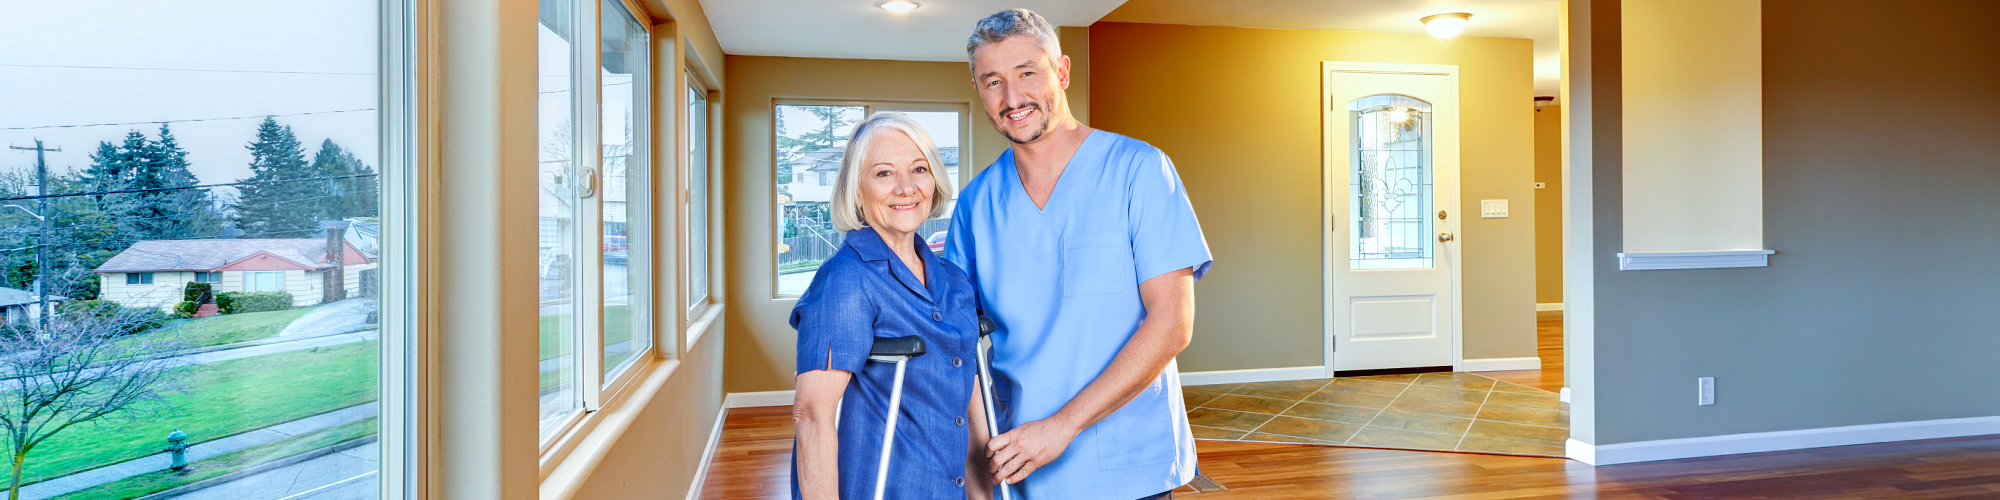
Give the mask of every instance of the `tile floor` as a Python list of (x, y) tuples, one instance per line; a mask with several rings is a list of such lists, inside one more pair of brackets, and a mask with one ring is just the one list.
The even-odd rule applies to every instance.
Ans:
[(1430, 373), (1418, 374), (1193, 386), (1182, 388), (1196, 439), (1322, 444), (1384, 448), (1548, 456), (1562, 456), (1568, 434), (1568, 411), (1563, 409), (1555, 393), (1469, 373)]

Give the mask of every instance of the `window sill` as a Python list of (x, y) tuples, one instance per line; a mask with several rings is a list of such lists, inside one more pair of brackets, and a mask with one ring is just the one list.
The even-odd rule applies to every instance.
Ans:
[[(637, 372), (613, 394), (609, 395), (603, 408), (585, 414), (541, 456), (540, 467), (541, 481), (539, 498), (553, 500), (573, 498), (589, 474), (599, 466), (616, 442), (636, 423), (641, 412), (658, 397), (671, 397), (662, 393), (662, 389), (682, 364), (678, 359), (664, 360), (656, 359), (643, 366), (630, 368)], [(684, 334), (691, 340), (686, 344), (689, 351), (720, 318), (724, 304), (711, 303), (700, 318), (691, 323)]]
[(1695, 252), (1634, 252), (1617, 254), (1620, 271), (1661, 270), (1758, 267), (1767, 267), (1769, 258), (1776, 251), (1765, 249), (1750, 250), (1703, 251)]

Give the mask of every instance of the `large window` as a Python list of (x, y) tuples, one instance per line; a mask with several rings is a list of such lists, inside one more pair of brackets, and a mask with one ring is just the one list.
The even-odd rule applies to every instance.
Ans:
[[(776, 104), (774, 111), (774, 153), (777, 242), (774, 263), (777, 296), (796, 296), (804, 293), (822, 262), (840, 249), (845, 235), (832, 229), (829, 206), (833, 187), (853, 126), (870, 113), (892, 111), (907, 114), (925, 130), (937, 148), (948, 182), (959, 185), (961, 160), (969, 143), (964, 138), (965, 105), (918, 103), (881, 103), (847, 104), (798, 102)], [(917, 232), (936, 251), (941, 251), (944, 233), (949, 229), (949, 210), (944, 218), (927, 221)]]
[[(384, 2), (338, 0), (127, 2), (10, 2), (5, 11), (15, 22), (0, 31), (0, 47), (8, 47), (0, 73), (8, 98), (0, 117), (0, 141), (28, 150), (0, 149), (0, 259), (6, 267), (0, 287), (29, 292), (56, 310), (0, 327), (0, 443), (13, 458), (5, 484), (24, 498), (134, 498), (172, 491), (181, 499), (375, 498), (382, 479), (377, 466), (401, 444), (376, 438), (398, 402), (378, 400), (378, 367), (397, 357), (381, 355), (380, 341), (403, 333), (381, 322), (380, 302), (360, 277), (385, 263), (377, 229), (386, 215), (376, 172), (386, 170), (383, 55)], [(169, 470), (173, 450), (185, 451), (185, 470)], [(212, 294), (188, 293), (194, 282), (214, 283)], [(278, 296), (242, 297), (241, 291), (277, 292)]]
[(650, 74), (647, 26), (620, 0), (541, 0), (539, 37), (539, 167), (540, 378), (539, 393), (544, 443), (600, 404), (600, 397), (629, 377), (630, 369), (655, 352), (650, 300), (652, 242), (651, 231)]
[(687, 108), (685, 112), (685, 126), (688, 133), (688, 168), (686, 213), (688, 217), (687, 254), (688, 276), (687, 305), (691, 310), (705, 303), (709, 299), (710, 282), (709, 185), (707, 92), (691, 80), (687, 92)]

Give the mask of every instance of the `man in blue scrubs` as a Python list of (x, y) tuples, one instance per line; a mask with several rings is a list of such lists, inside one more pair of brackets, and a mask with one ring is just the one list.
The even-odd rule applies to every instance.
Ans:
[(1192, 340), (1193, 285), (1207, 270), (1212, 259), (1179, 177), (1164, 153), (1140, 141), (1083, 126), (1071, 115), (1064, 92), (1070, 82), (1070, 60), (1062, 55), (1053, 27), (1031, 11), (1014, 8), (981, 20), (967, 43), (974, 80), (990, 122), (1013, 146), (970, 182), (959, 197), (944, 255), (971, 274), (985, 313), (997, 321), (993, 359), (1003, 434), (987, 443), (992, 473), (1029, 499), (1121, 499), (1170, 498), (1171, 490), (1193, 479), (1196, 459), (1181, 397), (1174, 358)]

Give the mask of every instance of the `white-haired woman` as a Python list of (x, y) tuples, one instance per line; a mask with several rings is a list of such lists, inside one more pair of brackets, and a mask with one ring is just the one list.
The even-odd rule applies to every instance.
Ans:
[(847, 234), (842, 248), (823, 263), (789, 319), (798, 333), (797, 370), (794, 415), (796, 427), (792, 482), (794, 499), (859, 499), (872, 498), (894, 367), (866, 362), (875, 337), (919, 336), (926, 342), (927, 353), (908, 361), (886, 498), (987, 498), (986, 475), (966, 469), (973, 446), (984, 445), (984, 424), (975, 389), (977, 327), (976, 292), (964, 271), (931, 253), (918, 231), (923, 222), (941, 215), (954, 192), (929, 136), (905, 114), (886, 112), (873, 115), (856, 125), (839, 170), (830, 209), (834, 227)]

